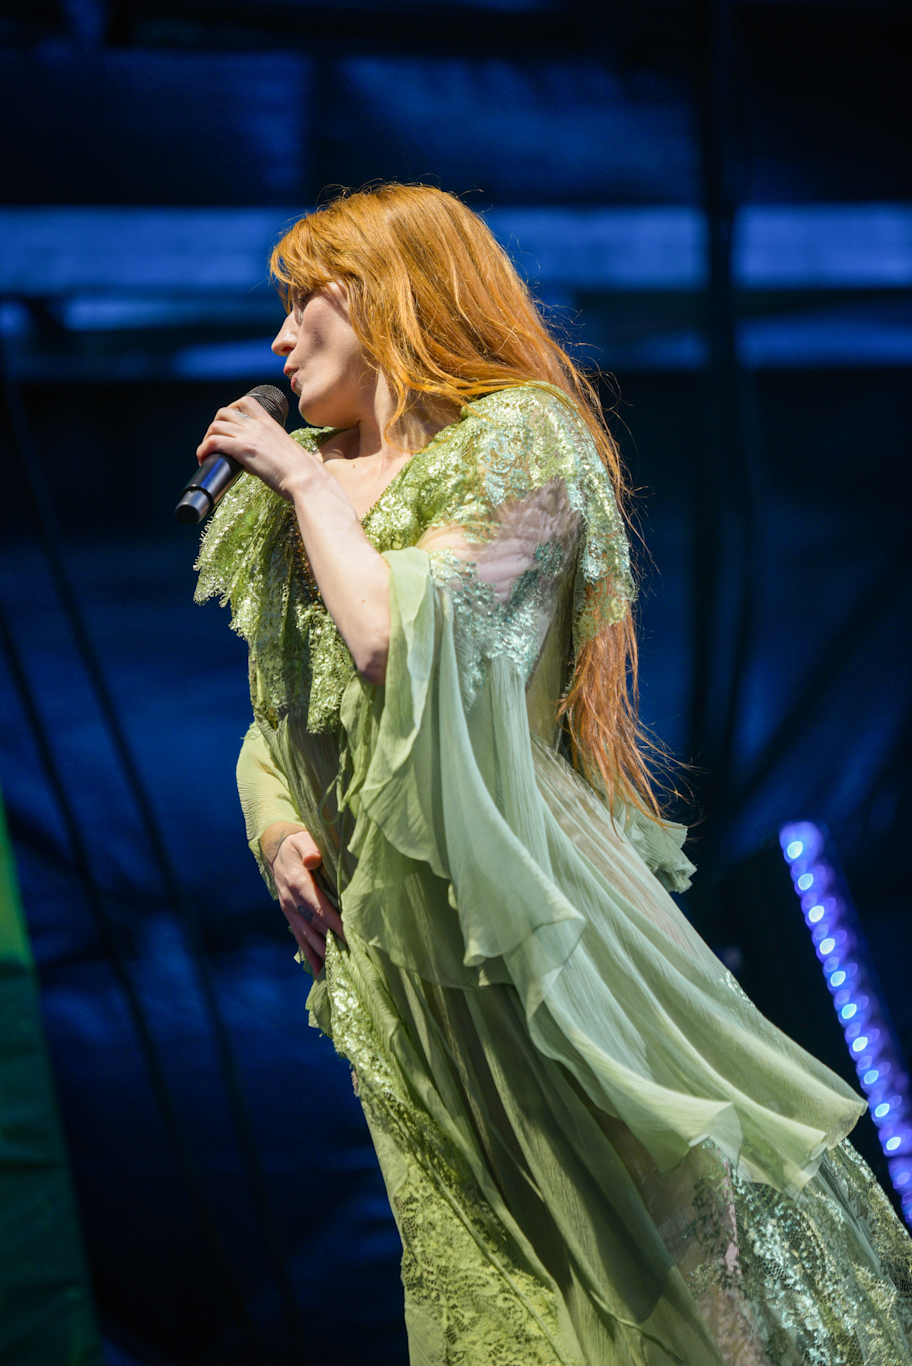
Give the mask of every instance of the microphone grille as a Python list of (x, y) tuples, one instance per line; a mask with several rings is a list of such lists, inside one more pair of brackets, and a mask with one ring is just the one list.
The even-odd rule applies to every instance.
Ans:
[(263, 384), (255, 387), (249, 391), (247, 396), (254, 397), (274, 420), (284, 426), (287, 418), (288, 410), (288, 401), (284, 393), (274, 385)]

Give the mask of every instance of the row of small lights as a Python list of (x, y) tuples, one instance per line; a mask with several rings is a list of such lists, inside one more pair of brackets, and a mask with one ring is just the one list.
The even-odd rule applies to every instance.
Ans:
[(825, 851), (826, 839), (822, 829), (811, 822), (789, 824), (780, 830), (780, 842), (852, 1057), (888, 1162), (891, 1179), (900, 1196), (906, 1223), (912, 1225), (912, 1107), (902, 1051), (888, 1024), (888, 1018), (879, 1001), (864, 956), (864, 947), (853, 927), (854, 915)]

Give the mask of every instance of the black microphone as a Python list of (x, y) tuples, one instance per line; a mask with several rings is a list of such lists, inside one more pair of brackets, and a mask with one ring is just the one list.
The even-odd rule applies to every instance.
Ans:
[[(243, 466), (233, 458), (214, 451), (198, 468), (185, 487), (175, 511), (176, 519), (182, 523), (200, 523), (211, 513), (223, 496), (243, 471)], [(247, 396), (255, 398), (274, 419), (284, 426), (288, 411), (288, 401), (282, 391), (271, 385), (260, 385), (250, 390)]]

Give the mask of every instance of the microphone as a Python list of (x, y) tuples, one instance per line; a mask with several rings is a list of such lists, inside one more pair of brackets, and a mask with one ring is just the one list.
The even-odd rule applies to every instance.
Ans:
[[(176, 517), (179, 522), (188, 524), (201, 522), (212, 512), (223, 496), (243, 471), (243, 466), (234, 458), (215, 452), (204, 460), (186, 485), (175, 510)], [(273, 385), (259, 385), (249, 391), (247, 396), (255, 398), (274, 419), (284, 426), (288, 411), (288, 402), (283, 392)]]

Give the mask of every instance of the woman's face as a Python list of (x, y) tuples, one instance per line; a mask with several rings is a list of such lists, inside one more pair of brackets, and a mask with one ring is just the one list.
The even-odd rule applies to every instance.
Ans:
[(374, 372), (363, 352), (350, 322), (344, 290), (337, 282), (331, 283), (297, 299), (271, 347), (275, 353), (286, 358), (284, 369), (298, 398), (299, 412), (312, 425), (348, 428), (358, 425), (373, 386)]

